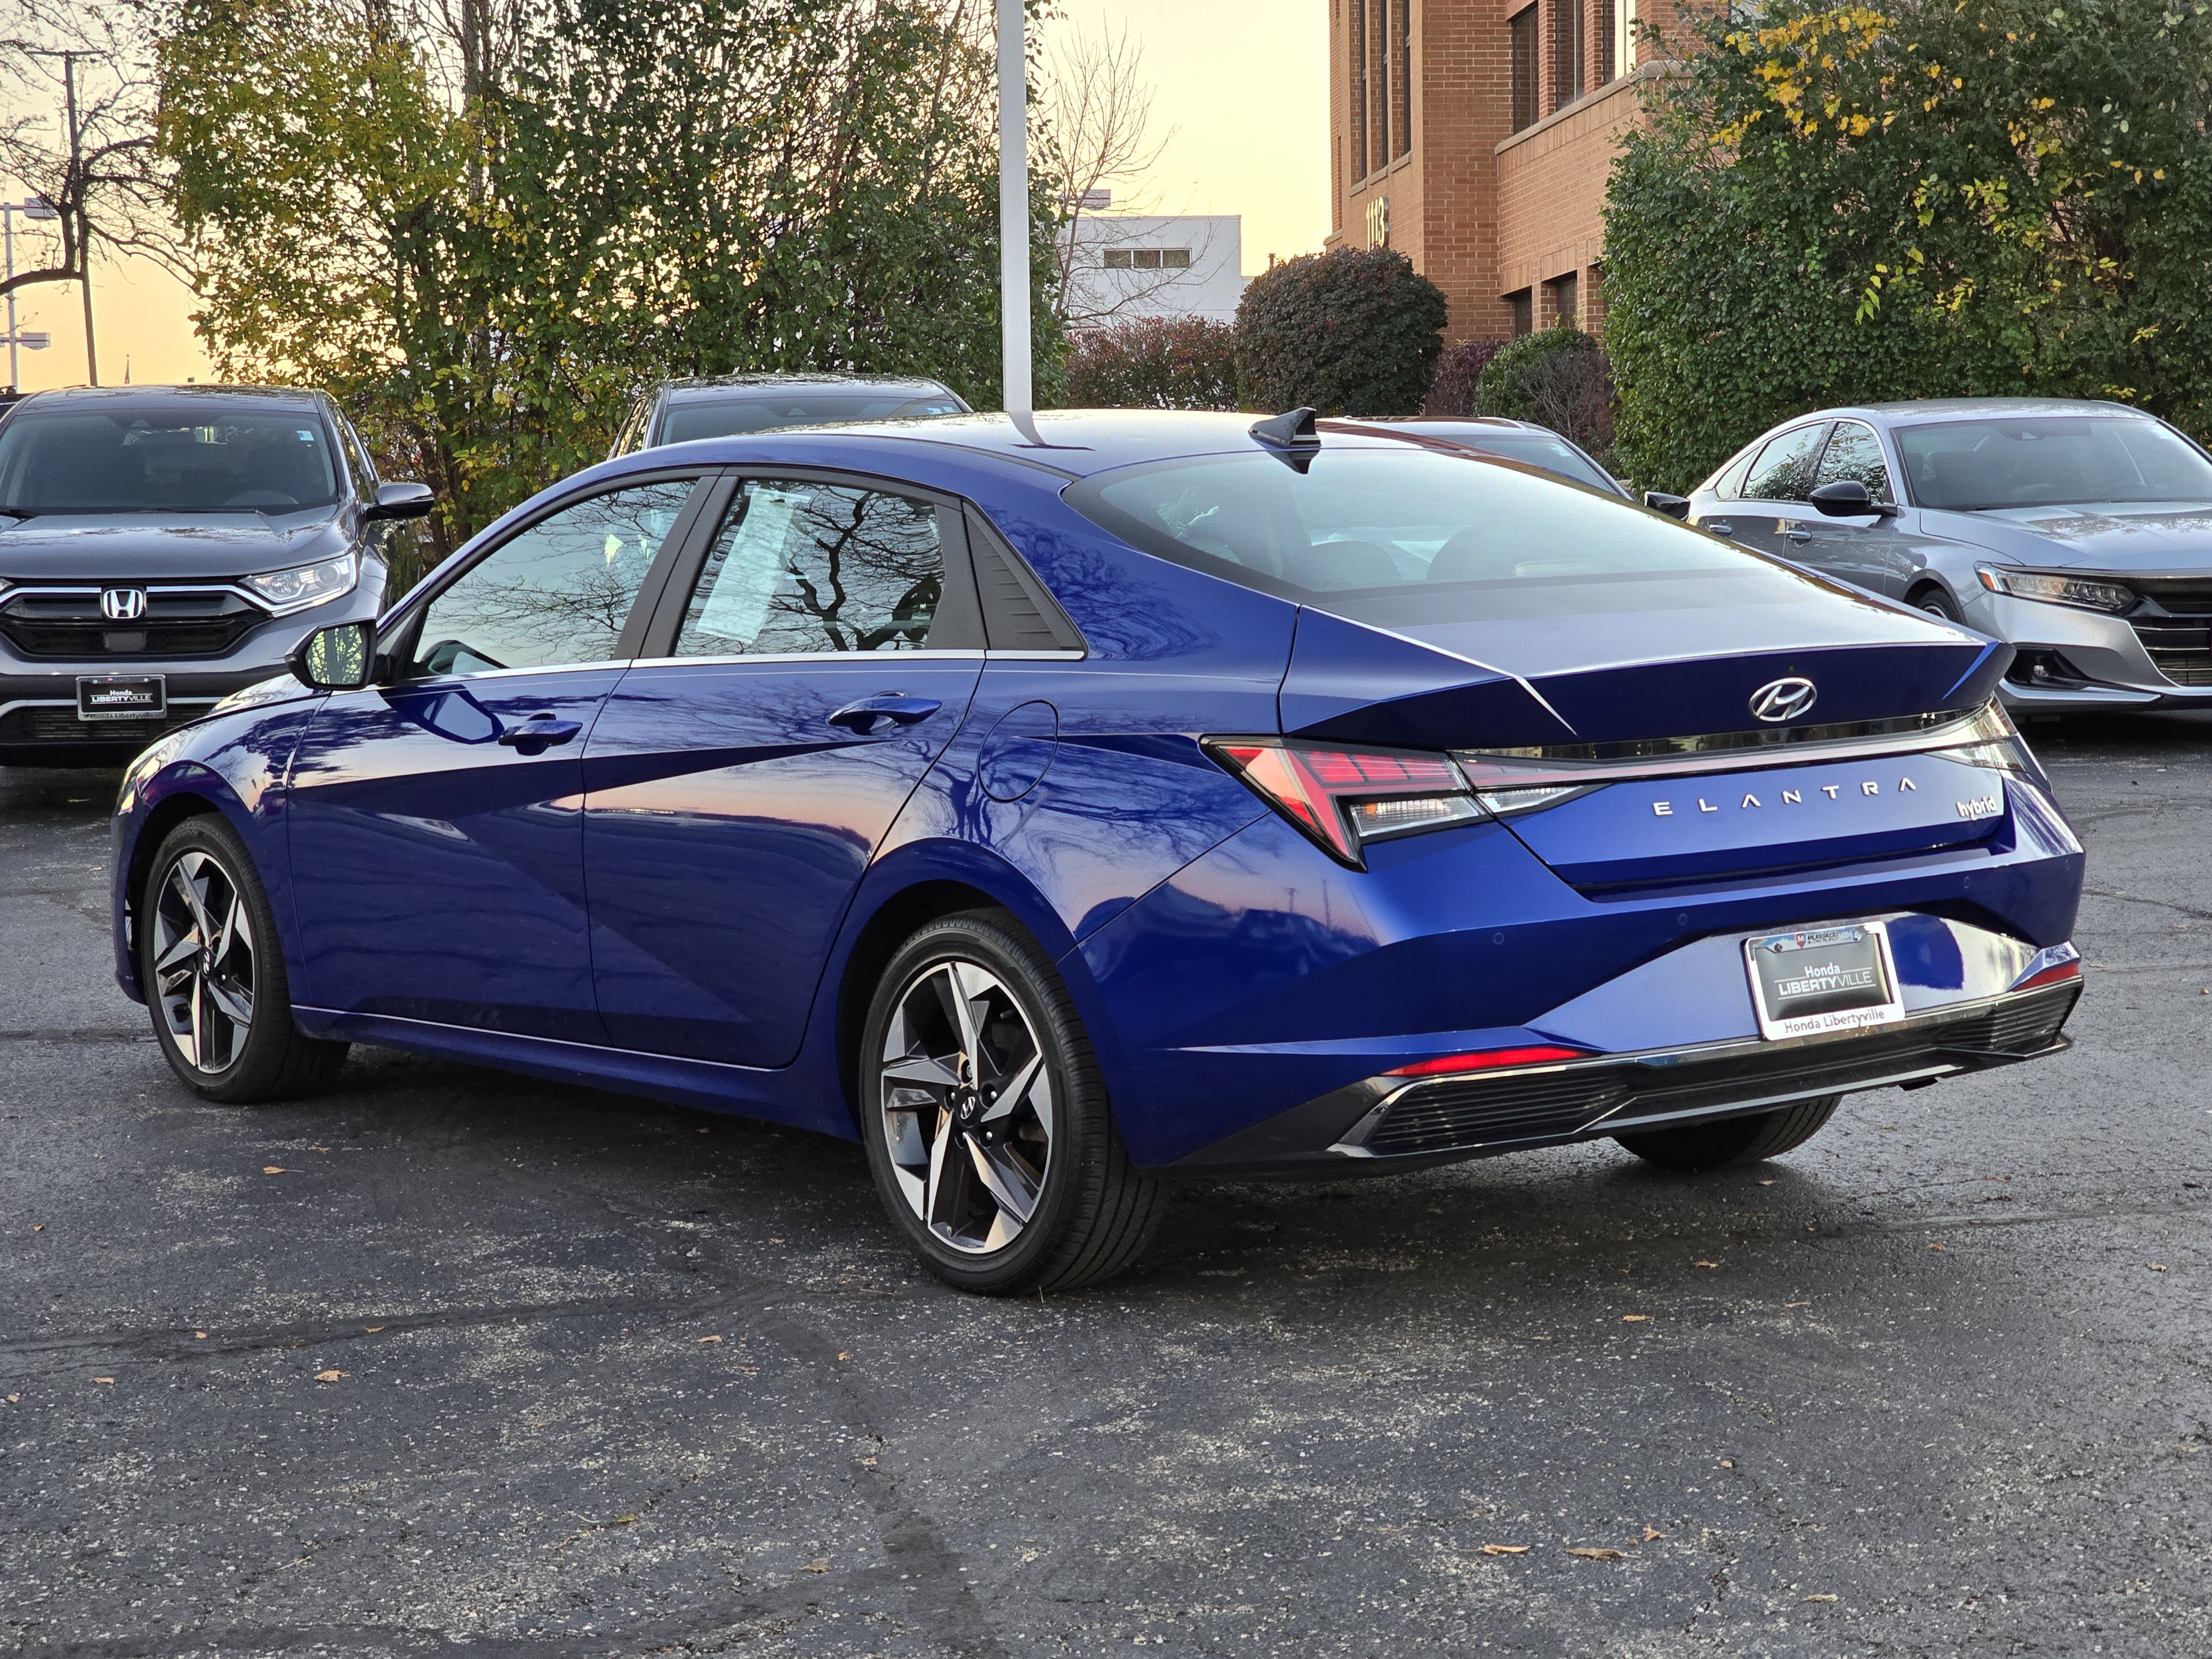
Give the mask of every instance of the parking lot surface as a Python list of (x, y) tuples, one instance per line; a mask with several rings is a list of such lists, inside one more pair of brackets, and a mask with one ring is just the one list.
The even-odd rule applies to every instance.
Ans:
[(1099, 1291), (1007, 1303), (963, 1297), (919, 1273), (882, 1218), (856, 1146), (647, 1103), (362, 1048), (328, 1098), (244, 1111), (200, 1105), (175, 1084), (108, 971), (105, 774), (0, 773), (0, 1654), (124, 1659), (239, 1656), (1045, 1655), (1147, 1650), (1198, 1655), (2197, 1655), (2212, 1644), (2212, 720), (2180, 716), (2030, 727), (2091, 855), (2079, 941), (2091, 966), (2068, 1055), (1925, 1090), (1856, 1096), (1816, 1140), (1778, 1164), (1689, 1179), (1657, 1175), (1607, 1142), (1364, 1184), (1187, 1188), (1145, 1266)]

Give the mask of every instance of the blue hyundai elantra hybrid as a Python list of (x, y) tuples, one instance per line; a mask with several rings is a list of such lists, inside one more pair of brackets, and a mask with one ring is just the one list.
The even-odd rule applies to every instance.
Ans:
[(1658, 1166), (1692, 1170), (1772, 1157), (1813, 1135), (1847, 1091), (1932, 1082), (2055, 1052), (2077, 994), (2081, 848), (1994, 696), (2009, 648), (1533, 469), (1293, 413), (1270, 419), (1155, 411), (976, 416), (703, 441), (622, 457), (548, 489), (477, 536), (383, 617), (310, 635), (293, 670), (160, 741), (129, 769), (115, 817), (117, 967), (180, 1079), (205, 1099), (264, 1101), (325, 1084), (353, 1041), (406, 1048), (859, 1138), (894, 1222), (934, 1273), (977, 1291), (1082, 1285), (1127, 1266), (1153, 1234), (1172, 1178), (1387, 1173), (1499, 1152), (1607, 1137)]

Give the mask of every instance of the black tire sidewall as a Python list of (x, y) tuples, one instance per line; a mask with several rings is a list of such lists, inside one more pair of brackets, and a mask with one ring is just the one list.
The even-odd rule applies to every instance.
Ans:
[[(180, 1080), (204, 1099), (225, 1103), (258, 1099), (268, 1093), (283, 1066), (290, 1020), (289, 986), (273, 911), (256, 867), (241, 839), (220, 815), (199, 814), (174, 827), (164, 839), (149, 866), (148, 880), (138, 898), (137, 939), (140, 983), (164, 1057)], [(216, 860), (246, 903), (254, 933), (254, 1016), (245, 1042), (229, 1066), (221, 1073), (204, 1073), (191, 1064), (178, 1048), (161, 1004), (154, 964), (156, 943), (154, 906), (177, 860), (193, 850)]]
[[(1066, 990), (1050, 965), (1008, 915), (972, 911), (945, 918), (918, 930), (886, 964), (872, 1000), (854, 1067), (856, 1104), (861, 1134), (878, 1196), (902, 1234), (938, 1277), (964, 1290), (1005, 1294), (1052, 1278), (1079, 1242), (1069, 1237), (1084, 1177), (1108, 1152), (1107, 1116), (1103, 1082)], [(890, 1158), (881, 1105), (878, 1069), (884, 1031), (896, 1003), (917, 976), (933, 967), (951, 960), (971, 960), (992, 971), (1018, 1000), (1042, 1049), (1053, 1091), (1054, 1121), (1052, 1147), (1038, 1206), (1018, 1239), (998, 1252), (981, 1255), (956, 1251), (936, 1237), (915, 1213), (898, 1182)]]

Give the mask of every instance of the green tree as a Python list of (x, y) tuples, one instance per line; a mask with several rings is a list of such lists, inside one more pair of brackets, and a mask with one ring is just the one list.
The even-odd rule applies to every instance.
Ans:
[(1238, 393), (1247, 408), (1279, 410), (1305, 404), (1329, 415), (1395, 415), (1418, 412), (1434, 378), (1447, 313), (1446, 301), (1434, 284), (1415, 272), (1406, 256), (1386, 248), (1340, 249), (1285, 260), (1251, 281), (1240, 302), (1236, 320)]
[(1632, 135), (1613, 170), (1607, 210), (1607, 348), (1620, 388), (1617, 439), (1623, 464), (1644, 483), (1680, 489), (1775, 420), (1825, 404), (1948, 395), (2031, 394), (2121, 398), (2203, 435), (2212, 422), (2212, 137), (2206, 131), (2212, 15), (2191, 0), (1957, 0), (1956, 3), (1826, 4), (1771, 0), (1751, 22), (1708, 16), (1679, 75), (1651, 83), (1649, 129)]
[[(453, 9), (395, 0), (172, 0), (162, 54), (162, 149), (176, 165), (175, 208), (199, 270), (199, 327), (226, 376), (307, 380), (328, 386), (360, 416), (394, 465), (433, 481), (443, 499), (439, 544), (450, 546), (530, 492), (601, 455), (637, 391), (660, 377), (756, 369), (932, 373), (986, 407), (998, 388), (995, 142), (988, 6), (963, 0), (496, 0)], [(1042, 360), (1058, 358), (1049, 283), (1051, 179), (1038, 180), (1036, 331)]]

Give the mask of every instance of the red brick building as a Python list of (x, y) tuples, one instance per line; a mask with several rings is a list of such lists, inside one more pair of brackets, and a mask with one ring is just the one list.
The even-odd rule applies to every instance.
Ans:
[(1595, 331), (1603, 325), (1601, 206), (1618, 131), (1638, 118), (1637, 59), (1654, 55), (1639, 40), (1639, 23), (1668, 29), (1676, 17), (1673, 0), (1326, 0), (1330, 9), (1332, 246), (1387, 245), (1405, 253), (1449, 298), (1448, 343), (1528, 331), (1570, 317)]

